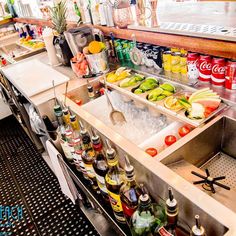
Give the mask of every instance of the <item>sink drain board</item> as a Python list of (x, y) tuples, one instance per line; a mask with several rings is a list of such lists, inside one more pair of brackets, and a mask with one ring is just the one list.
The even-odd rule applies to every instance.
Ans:
[(236, 188), (236, 159), (222, 152), (219, 152), (200, 167), (202, 170), (208, 169), (212, 177), (225, 176), (226, 176), (226, 179), (225, 180), (221, 180), (220, 182), (227, 185), (232, 188)]

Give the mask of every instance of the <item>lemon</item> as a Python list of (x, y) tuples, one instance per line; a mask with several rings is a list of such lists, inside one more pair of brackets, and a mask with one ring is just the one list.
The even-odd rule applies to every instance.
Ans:
[(178, 99), (172, 96), (168, 97), (164, 100), (164, 106), (169, 109), (177, 111), (183, 108), (182, 107), (178, 102)]
[(100, 42), (96, 41), (93, 41), (89, 43), (88, 48), (88, 49), (91, 54), (96, 54), (100, 52), (101, 52), (102, 48), (102, 44), (101, 46)]
[(119, 76), (118, 76), (116, 80), (118, 80), (116, 81), (122, 80), (126, 78), (131, 75), (129, 71), (127, 70), (123, 71), (122, 71)]

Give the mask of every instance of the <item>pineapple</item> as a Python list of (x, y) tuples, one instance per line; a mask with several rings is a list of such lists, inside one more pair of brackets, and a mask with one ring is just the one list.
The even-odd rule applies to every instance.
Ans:
[(66, 5), (66, 0), (61, 0), (59, 3), (55, 4), (54, 5), (54, 6), (50, 8), (51, 18), (52, 19), (53, 29), (60, 35), (62, 35), (64, 31), (66, 31), (67, 26), (66, 19), (66, 15), (67, 10)]

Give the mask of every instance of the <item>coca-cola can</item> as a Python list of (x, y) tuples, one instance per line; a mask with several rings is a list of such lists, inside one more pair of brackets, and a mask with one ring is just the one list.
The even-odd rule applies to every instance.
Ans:
[(200, 55), (198, 64), (199, 76), (199, 80), (205, 82), (210, 82), (212, 69), (212, 60), (211, 56), (207, 55)]
[(199, 55), (200, 54), (196, 53), (189, 52), (187, 55), (187, 64), (188, 74), (188, 78), (192, 83), (197, 82), (197, 80), (199, 76), (198, 67), (197, 69), (198, 65)]
[(225, 68), (226, 62), (224, 58), (213, 58), (212, 61), (212, 67), (211, 78), (211, 82), (213, 85), (220, 86), (224, 86), (225, 80)]
[(225, 86), (227, 89), (234, 90), (236, 89), (236, 60), (230, 60), (232, 61), (228, 61), (226, 65), (225, 76)]

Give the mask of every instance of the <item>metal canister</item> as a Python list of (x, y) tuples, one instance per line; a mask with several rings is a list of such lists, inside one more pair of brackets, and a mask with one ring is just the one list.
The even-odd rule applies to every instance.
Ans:
[(172, 68), (171, 61), (171, 51), (164, 51), (162, 56), (163, 62), (163, 67), (165, 71), (171, 71), (171, 66)]
[(179, 52), (172, 52), (171, 55), (171, 69), (172, 73), (180, 73), (181, 69), (180, 65), (180, 61), (181, 53)]

